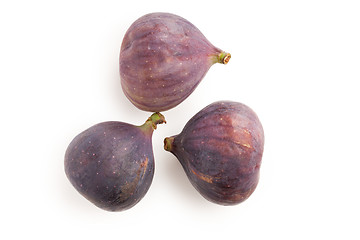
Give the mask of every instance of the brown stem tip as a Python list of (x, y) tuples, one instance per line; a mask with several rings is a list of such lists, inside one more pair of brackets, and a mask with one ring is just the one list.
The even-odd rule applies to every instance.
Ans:
[(173, 140), (174, 142), (174, 137), (168, 137), (164, 139), (164, 148), (166, 151), (170, 151), (172, 150)]

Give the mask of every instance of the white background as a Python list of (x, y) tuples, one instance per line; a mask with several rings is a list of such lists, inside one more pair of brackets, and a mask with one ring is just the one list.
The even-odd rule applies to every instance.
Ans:
[[(231, 239), (359, 239), (360, 167), (359, 145), (360, 125), (359, 95), (360, 65), (360, 7), (358, 1), (303, 0), (299, 1), (155, 1), (0, 1), (0, 81), (1, 127), (0, 131), (1, 239)], [(110, 213), (97, 208), (76, 192), (65, 176), (63, 165), (64, 152), (75, 135), (98, 122), (116, 120), (141, 125), (150, 114), (136, 109), (125, 97), (121, 89), (118, 70), (118, 58), (121, 41), (128, 27), (140, 16), (154, 11), (171, 12), (179, 15), (194, 23), (214, 45), (232, 54), (232, 58), (227, 66), (218, 64), (213, 66), (193, 94), (177, 107), (163, 113), (168, 121), (167, 125), (160, 125), (153, 135), (153, 146), (156, 163), (154, 180), (147, 195), (134, 207), (124, 212)], [(251, 107), (258, 115), (264, 127), (266, 139), (260, 182), (255, 192), (247, 201), (237, 206), (225, 207), (211, 203), (201, 197), (191, 185), (176, 158), (163, 150), (163, 138), (179, 133), (187, 121), (206, 105), (219, 100), (231, 100), (241, 102)]]

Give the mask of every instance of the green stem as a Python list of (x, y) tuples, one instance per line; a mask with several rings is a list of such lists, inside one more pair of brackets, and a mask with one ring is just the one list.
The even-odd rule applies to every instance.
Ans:
[(152, 131), (156, 129), (158, 124), (166, 123), (165, 117), (160, 113), (159, 112), (155, 112), (148, 118), (144, 124), (139, 127), (143, 129), (143, 130), (147, 130), (150, 129)]
[(227, 64), (229, 61), (231, 57), (231, 54), (230, 53), (222, 52), (218, 55), (218, 62), (223, 64)]

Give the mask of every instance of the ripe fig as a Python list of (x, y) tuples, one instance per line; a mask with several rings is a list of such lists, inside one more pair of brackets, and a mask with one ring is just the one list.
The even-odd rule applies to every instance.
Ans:
[(152, 146), (152, 134), (157, 124), (165, 122), (164, 116), (159, 113), (154, 113), (142, 126), (135, 126), (127, 123), (112, 121), (97, 124), (84, 131), (74, 138), (66, 150), (65, 159), (65, 171), (68, 178), (77, 191), (94, 204), (102, 209), (110, 211), (120, 211), (128, 209), (135, 205), (144, 197), (150, 186), (153, 178), (154, 170), (154, 160)]
[(250, 108), (243, 104), (235, 102), (225, 101), (212, 103), (203, 109), (190, 119), (180, 134), (172, 137), (165, 138), (164, 143), (164, 149), (174, 154), (178, 159), (186, 173), (190, 181), (200, 194), (208, 200), (221, 205), (234, 205), (242, 202), (248, 198), (253, 192), (258, 184), (260, 168), (264, 145), (264, 134), (262, 126), (257, 116)]
[(120, 72), (122, 89), (129, 100), (139, 109), (152, 112), (168, 110), (176, 106), (187, 98), (194, 90), (214, 63), (219, 63), (226, 64), (230, 59), (231, 55), (212, 45), (198, 29), (191, 23), (182, 17), (168, 13), (151, 13), (137, 19), (129, 28), (126, 33), (121, 46), (120, 55)]

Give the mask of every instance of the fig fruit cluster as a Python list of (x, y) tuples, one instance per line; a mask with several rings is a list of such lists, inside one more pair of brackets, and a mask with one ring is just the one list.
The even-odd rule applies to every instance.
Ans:
[[(121, 45), (119, 64), (122, 90), (131, 103), (141, 110), (155, 112), (140, 126), (117, 121), (102, 122), (83, 131), (72, 140), (65, 153), (65, 172), (70, 182), (79, 193), (99, 208), (110, 211), (123, 211), (136, 205), (146, 194), (152, 182), (154, 174), (154, 158), (152, 144), (152, 135), (158, 124), (165, 123), (165, 117), (159, 112), (172, 109), (185, 100), (196, 88), (214, 63), (228, 64), (231, 55), (212, 45), (194, 25), (182, 17), (168, 13), (151, 13), (137, 19), (128, 29)], [(264, 146), (264, 131), (256, 113), (246, 105), (231, 101), (220, 101), (208, 105), (189, 120), (180, 134), (164, 138), (164, 149), (175, 155), (181, 164), (190, 182), (203, 197), (212, 202), (223, 205), (233, 205), (243, 202), (254, 192), (259, 180), (259, 173)]]

